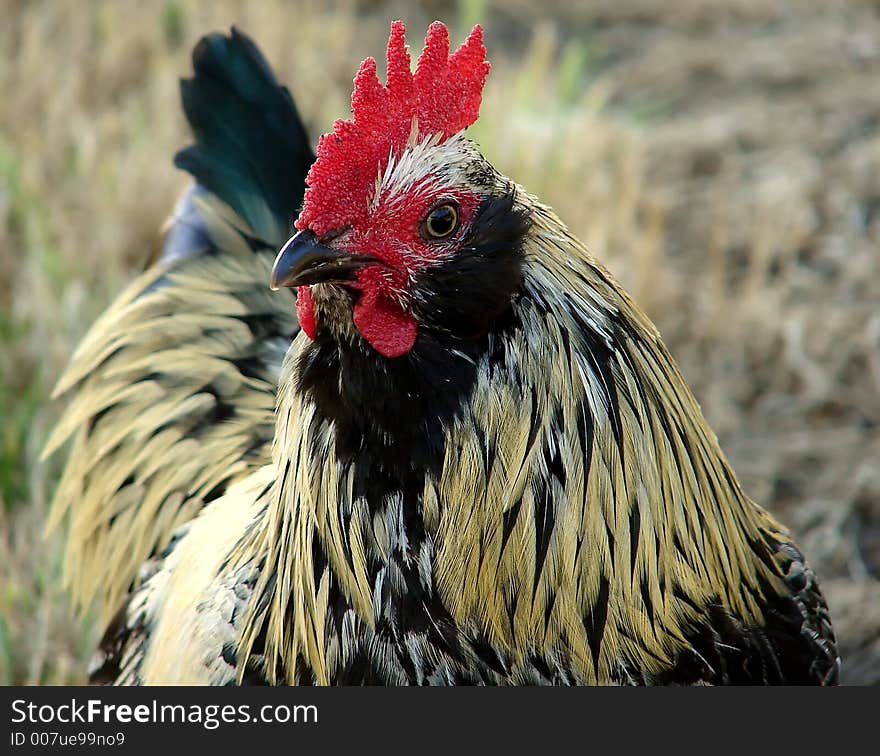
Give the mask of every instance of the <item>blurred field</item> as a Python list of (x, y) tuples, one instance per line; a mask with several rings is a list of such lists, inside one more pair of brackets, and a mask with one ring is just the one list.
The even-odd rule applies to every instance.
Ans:
[(44, 540), (41, 528), (61, 460), (40, 464), (39, 450), (60, 408), (48, 396), (72, 349), (96, 317), (156, 249), (161, 224), (186, 180), (170, 159), (189, 140), (178, 100), (177, 79), (189, 73), (189, 50), (201, 34), (235, 24), (254, 38), (293, 93), (314, 136), (347, 111), (351, 79), (361, 58), (382, 55), (390, 19), (407, 19), (413, 47), (434, 17), (448, 22), (458, 40), (475, 20), (483, 23), (493, 69), (474, 137), (496, 166), (553, 206), (641, 302), (660, 328), (748, 492), (793, 528), (823, 583), (843, 650), (845, 683), (880, 682), (880, 130), (880, 1), (862, 0), (824, 4), (762, 0), (598, 0), (594, 2), (398, 2), (97, 2), (0, 0), (0, 355), (0, 683), (80, 683), (95, 638), (90, 622), (73, 617), (60, 582), (61, 540)]

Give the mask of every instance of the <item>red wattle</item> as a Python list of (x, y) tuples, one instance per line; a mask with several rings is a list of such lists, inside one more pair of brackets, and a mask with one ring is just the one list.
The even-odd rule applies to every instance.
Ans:
[(398, 305), (377, 289), (364, 290), (353, 311), (354, 324), (363, 337), (377, 352), (385, 357), (392, 358), (401, 356), (411, 351), (417, 336), (417, 324), (414, 318), (400, 309)]
[(300, 325), (302, 329), (310, 339), (314, 339), (316, 331), (316, 327), (314, 307), (314, 301), (311, 293), (310, 286), (299, 286), (297, 292), (296, 309)]

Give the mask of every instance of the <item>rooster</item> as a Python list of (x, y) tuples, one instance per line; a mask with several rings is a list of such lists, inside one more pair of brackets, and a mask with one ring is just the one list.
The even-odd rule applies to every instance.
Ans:
[(387, 85), (380, 84), (374, 59), (365, 59), (354, 80), (351, 120), (339, 120), (313, 153), (292, 101), (251, 42), (240, 33), (207, 36), (194, 50), (194, 78), (183, 83), (183, 103), (197, 142), (176, 159), (196, 180), (177, 207), (159, 261), (117, 301), (86, 337), (58, 388), (70, 401), (49, 449), (72, 437), (74, 446), (56, 496), (53, 524), (69, 512), (68, 579), (81, 604), (100, 599), (107, 628), (93, 668), (93, 681), (121, 684), (777, 684), (835, 684), (840, 664), (828, 611), (814, 575), (786, 529), (745, 495), (654, 325), (552, 210), (495, 169), (463, 133), (476, 120), (489, 67), (479, 26), (452, 55), (445, 26), (432, 23), (413, 74), (402, 22), (393, 23), (387, 50)]

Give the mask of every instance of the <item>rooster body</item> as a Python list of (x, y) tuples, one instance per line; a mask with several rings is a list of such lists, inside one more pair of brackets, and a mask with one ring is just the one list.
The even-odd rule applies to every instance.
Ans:
[[(474, 119), (487, 69), (478, 28), (451, 57), (444, 27), (434, 24), (413, 77), (400, 23), (392, 26), (387, 89), (375, 81), (375, 63), (367, 60), (355, 80), (354, 117), (321, 140), (294, 236), (279, 252), (271, 276), (276, 295), (256, 291), (236, 315), (228, 312), (228, 292), (206, 297), (210, 312), (187, 320), (201, 341), (209, 330), (220, 344), (230, 415), (197, 416), (195, 427), (172, 415), (151, 434), (173, 430), (202, 470), (159, 507), (122, 509), (115, 493), (101, 511), (127, 512), (150, 529), (126, 534), (131, 558), (145, 561), (137, 580), (128, 561), (110, 596), (132, 586), (103, 641), (94, 679), (124, 684), (247, 683), (420, 685), (834, 683), (839, 667), (833, 632), (816, 579), (783, 526), (745, 496), (655, 327), (551, 210), (494, 169), (460, 132)], [(201, 186), (189, 200), (210, 263), (234, 266), (249, 291), (255, 277), (270, 280), (266, 250), (281, 243), (229, 208), (215, 201), (217, 175), (192, 170)], [(195, 254), (174, 255), (167, 278), (176, 297), (224, 286)], [(108, 423), (117, 405), (109, 401), (66, 422), (86, 449), (98, 430), (119, 443), (126, 430)], [(256, 52), (237, 34), (196, 51), (197, 84), (209, 51), (240, 44), (252, 61)], [(229, 350), (231, 327), (223, 318), (247, 323), (244, 358)], [(75, 518), (81, 505), (69, 493), (86, 476), (69, 472), (64, 490)], [(234, 439), (224, 459), (208, 458), (216, 436)], [(121, 348), (102, 358), (145, 370)], [(127, 547), (105, 530), (92, 538), (109, 549)], [(103, 328), (107, 342), (128, 322), (118, 317)], [(289, 288), (296, 288), (299, 331), (290, 314)], [(148, 462), (138, 461), (127, 473), (136, 486)], [(147, 286), (137, 296), (148, 302), (166, 289)], [(281, 299), (253, 317), (264, 295)], [(93, 392), (80, 366), (80, 397)], [(149, 368), (165, 375), (159, 350)], [(110, 370), (93, 356), (93, 375)], [(401, 121), (372, 128), (386, 114)], [(211, 65), (212, 80), (230, 75)], [(286, 207), (274, 194), (264, 206)], [(157, 406), (170, 410), (165, 388)]]

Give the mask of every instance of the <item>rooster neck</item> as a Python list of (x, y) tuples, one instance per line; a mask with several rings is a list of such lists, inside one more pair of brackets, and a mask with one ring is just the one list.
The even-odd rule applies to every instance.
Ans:
[(313, 404), (318, 415), (333, 424), (336, 450), (341, 462), (357, 461), (358, 470), (372, 469), (403, 484), (415, 473), (422, 475), (426, 470), (438, 475), (443, 461), (443, 433), (460, 414), (473, 389), (480, 355), (485, 349), (485, 341), (466, 342), (421, 334), (411, 353), (395, 360), (383, 359), (362, 343), (339, 343), (329, 340), (316, 341), (305, 348), (296, 368), (297, 389)]
[(426, 472), (439, 477), (444, 461), (446, 435), (472, 401), (481, 363), (497, 359), (489, 353), (502, 347), (503, 337), (519, 328), (518, 309), (512, 305), (493, 319), (491, 330), (471, 338), (460, 338), (450, 333), (430, 328), (422, 328), (411, 352), (399, 358), (387, 359), (378, 354), (361, 339), (343, 340), (324, 333), (304, 345), (289, 367), (291, 388), (313, 404), (318, 415), (333, 425), (336, 452), (342, 462), (357, 460), (359, 469), (372, 469), (399, 482), (403, 488), (413, 476), (422, 481)]
[[(456, 253), (418, 271), (408, 285), (409, 312), (419, 325), (416, 339), (409, 353), (390, 359), (379, 354), (358, 333), (351, 320), (352, 297), (341, 299), (335, 287), (314, 286), (313, 296), (321, 308), (321, 327), (312, 342), (303, 342), (289, 369), (292, 389), (314, 404), (318, 414), (334, 425), (335, 443), (340, 459), (364, 460), (388, 474), (404, 479), (413, 472), (439, 475), (444, 457), (444, 436), (471, 401), (480, 365), (499, 338), (518, 330), (517, 303), (522, 294), (523, 245), (531, 224), (531, 212), (522, 202), (521, 190), (492, 172), (479, 178), (486, 193)], [(498, 186), (486, 186), (490, 176)]]

